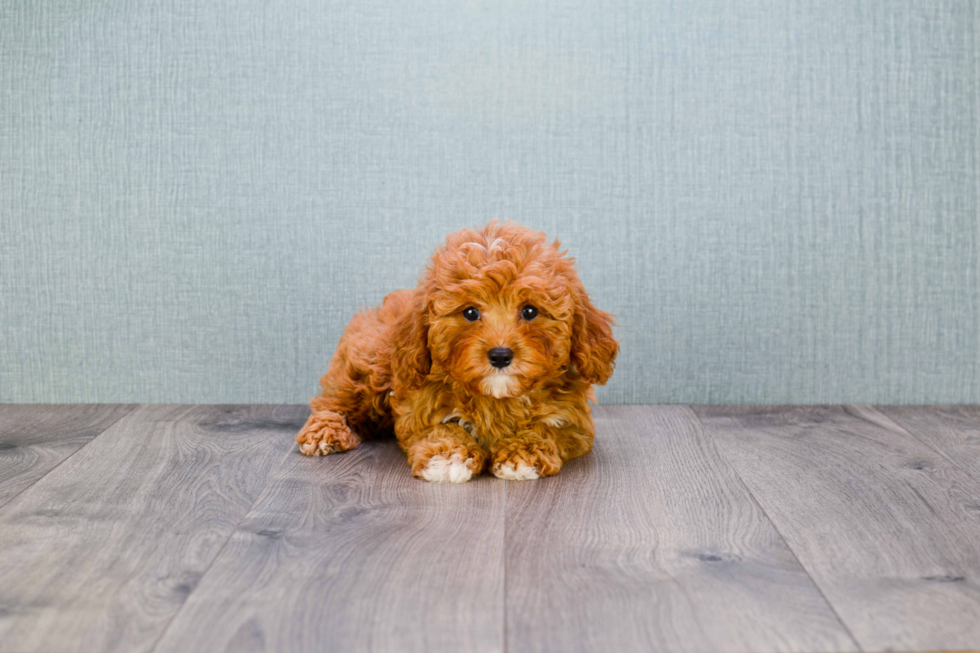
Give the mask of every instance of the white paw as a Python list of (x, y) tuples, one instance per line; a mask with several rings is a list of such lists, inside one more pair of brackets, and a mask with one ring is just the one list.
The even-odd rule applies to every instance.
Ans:
[(431, 458), (422, 473), (422, 478), (427, 481), (437, 483), (463, 483), (469, 481), (474, 472), (466, 465), (466, 460), (460, 453), (456, 453), (450, 458), (438, 455)]
[(527, 465), (523, 462), (519, 462), (516, 467), (510, 464), (498, 464), (493, 467), (492, 472), (496, 477), (506, 480), (512, 480), (517, 481), (538, 479), (540, 475), (535, 467)]
[(326, 440), (320, 440), (318, 441), (306, 442), (300, 445), (300, 450), (302, 454), (309, 456), (324, 456), (341, 451), (341, 449), (336, 447)]

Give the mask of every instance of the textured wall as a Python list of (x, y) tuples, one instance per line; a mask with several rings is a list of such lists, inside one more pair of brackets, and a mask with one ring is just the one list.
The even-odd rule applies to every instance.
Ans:
[(0, 401), (302, 402), (314, 393), (347, 317), (392, 289), (412, 285), (428, 253), (448, 231), (503, 216), (546, 231), (567, 243), (598, 306), (618, 313), (623, 350), (617, 373), (600, 396), (610, 402), (980, 402), (980, 159), (980, 10), (970, 0), (757, 0), (501, 1), (148, 0), (67, 2), (3, 0), (0, 11)]

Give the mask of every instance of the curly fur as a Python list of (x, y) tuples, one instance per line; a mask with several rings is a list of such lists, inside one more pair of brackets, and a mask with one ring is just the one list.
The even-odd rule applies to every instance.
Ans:
[[(433, 256), (417, 288), (388, 294), (379, 308), (357, 314), (348, 325), (322, 382), (322, 394), (311, 401), (312, 416), (296, 438), (304, 455), (323, 455), (355, 448), (363, 437), (394, 433), (416, 477), (434, 481), (462, 482), (486, 468), (503, 479), (527, 479), (556, 474), (566, 460), (590, 452), (594, 433), (589, 403), (593, 384), (604, 384), (612, 374), (619, 347), (611, 332), (612, 316), (595, 308), (573, 267), (574, 260), (563, 255), (558, 241), (549, 244), (543, 235), (512, 223), (491, 222), (481, 230), (466, 229), (449, 236)], [(501, 371), (489, 365), (488, 350), (505, 346), (513, 351), (513, 362)], [(480, 319), (470, 323), (462, 315), (468, 306), (479, 309)], [(529, 305), (538, 309), (538, 317), (526, 321), (520, 312)]]

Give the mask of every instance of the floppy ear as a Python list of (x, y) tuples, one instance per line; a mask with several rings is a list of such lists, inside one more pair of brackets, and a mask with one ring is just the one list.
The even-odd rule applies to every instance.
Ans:
[(391, 363), (393, 377), (398, 386), (412, 389), (421, 387), (431, 368), (431, 360), (428, 345), (428, 324), (423, 292), (418, 291), (404, 311), (395, 322), (392, 342), (393, 348)]
[(592, 383), (601, 385), (605, 383), (612, 374), (620, 344), (613, 337), (611, 327), (613, 323), (613, 316), (594, 307), (580, 281), (576, 278), (572, 284), (573, 310), (573, 319), (571, 341), (571, 359), (578, 371), (584, 378)]

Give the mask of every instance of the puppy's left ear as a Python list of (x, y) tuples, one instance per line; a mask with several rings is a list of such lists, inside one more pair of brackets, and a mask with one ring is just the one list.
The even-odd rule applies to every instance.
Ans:
[(393, 340), (394, 348), (391, 361), (392, 374), (397, 385), (407, 389), (416, 389), (422, 386), (430, 370), (431, 360), (428, 344), (428, 324), (423, 291), (417, 290), (406, 308), (394, 325)]
[(605, 383), (612, 374), (620, 344), (613, 337), (611, 327), (613, 323), (613, 316), (594, 307), (582, 283), (576, 278), (571, 285), (574, 308), (571, 342), (571, 359), (578, 371), (584, 378), (592, 383), (601, 385)]

